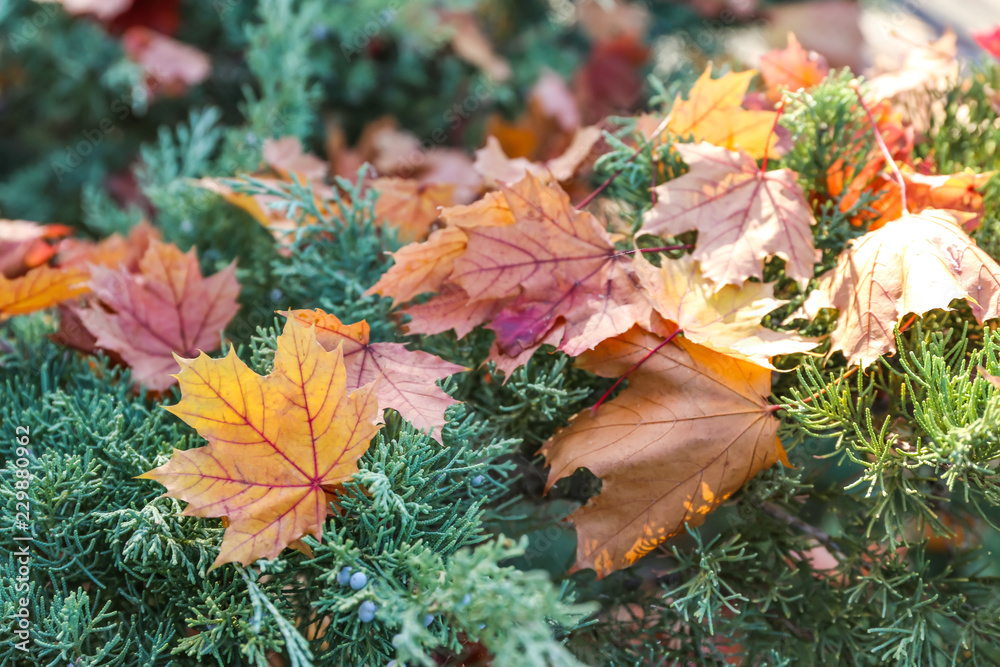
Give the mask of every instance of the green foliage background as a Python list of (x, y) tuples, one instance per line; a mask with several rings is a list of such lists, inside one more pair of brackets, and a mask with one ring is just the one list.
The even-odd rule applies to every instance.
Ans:
[[(439, 444), (391, 414), (342, 496), (344, 516), (331, 521), (312, 559), (292, 551), (252, 568), (230, 565), (208, 573), (223, 533), (221, 522), (181, 516), (182, 503), (159, 497), (159, 486), (133, 477), (202, 440), (158, 406), (178, 401), (176, 390), (154, 401), (128, 392), (128, 373), (51, 343), (52, 315), (23, 316), (0, 323), (0, 490), (1, 664), (50, 666), (267, 665), (270, 658), (295, 666), (476, 664), (478, 642), (498, 665), (721, 665), (735, 652), (749, 665), (1000, 664), (999, 393), (976, 369), (1000, 376), (1000, 336), (958, 310), (930, 313), (898, 337), (899, 354), (848, 378), (842, 356), (786, 359), (774, 390), (793, 467), (765, 470), (705, 523), (629, 568), (597, 582), (591, 570), (571, 573), (576, 535), (562, 519), (600, 488), (584, 470), (543, 496), (545, 472), (535, 454), (543, 441), (610, 386), (560, 354), (540, 353), (501, 384), (490, 367), (459, 374), (442, 384), (458, 400)], [(309, 189), (292, 184), (273, 194), (320, 221), (287, 255), (278, 254), (269, 233), (246, 215), (192, 185), (188, 179), (252, 171), (265, 138), (294, 135), (321, 152), (324, 118), (335, 113), (351, 133), (386, 112), (420, 136), (428, 136), (483, 75), (449, 53), (428, 0), (406, 2), (407, 21), (377, 19), (392, 3), (301, 0), (183, 2), (180, 38), (211, 53), (214, 78), (177, 99), (143, 101), (141, 75), (99, 25), (26, 0), (0, 5), (3, 36), (0, 210), (6, 218), (69, 222), (95, 238), (131, 228), (143, 213), (116, 205), (103, 187), (108, 175), (131, 168), (165, 238), (197, 251), (207, 273), (237, 258), (242, 308), (225, 335), (257, 372), (268, 373), (279, 325), (274, 312), (287, 307), (321, 307), (349, 322), (367, 318), (377, 339), (405, 342), (476, 368), (490, 349), (489, 333), (406, 338), (385, 299), (362, 295), (387, 267), (395, 236), (373, 226), (373, 197), (341, 181), (346, 197), (337, 219), (316, 212)], [(587, 56), (588, 42), (542, 3), (449, 1), (450, 9), (476, 8), (515, 71), (457, 140), (476, 146), (488, 111), (516, 114), (543, 66), (569, 76)], [(867, 128), (843, 73), (811, 92), (791, 97), (782, 122), (796, 144), (778, 165), (796, 169), (807, 192), (818, 192), (829, 164), (858, 156), (853, 136)], [(950, 91), (921, 152), (943, 171), (1000, 169), (990, 96), (1000, 86), (996, 66), (973, 70), (970, 85)], [(608, 192), (638, 225), (655, 172), (677, 176), (685, 169), (667, 145), (630, 160), (638, 137), (630, 120), (620, 120), (594, 181), (622, 170)], [(17, 607), (15, 426), (30, 426), (31, 505), (35, 527), (29, 592), (33, 649), (17, 652), (10, 622)], [(824, 267), (860, 229), (848, 223), (869, 201), (842, 213), (835, 198), (816, 196), (813, 201)], [(679, 3), (651, 4), (653, 35), (717, 30)], [(996, 177), (987, 185), (986, 214), (976, 239), (996, 257), (1000, 249)], [(649, 83), (649, 108), (663, 112), (692, 71)], [(778, 262), (767, 268), (789, 305), (770, 319), (776, 327), (804, 296)], [(63, 176), (52, 165), (64, 163), (82, 140), (94, 150)], [(373, 57), (359, 33), (375, 19), (383, 48)], [(358, 591), (337, 581), (344, 568), (365, 573), (368, 583)], [(796, 326), (813, 336), (830, 330), (830, 317)], [(819, 570), (809, 556), (822, 546), (836, 562)], [(115, 118), (113, 130), (89, 141), (103, 118)], [(375, 620), (364, 623), (358, 610), (367, 602), (376, 605)], [(263, 186), (244, 178), (245, 192)]]

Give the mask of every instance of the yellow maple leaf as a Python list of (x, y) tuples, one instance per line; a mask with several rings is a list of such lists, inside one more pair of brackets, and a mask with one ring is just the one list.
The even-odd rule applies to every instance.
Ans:
[(91, 291), (88, 283), (89, 271), (80, 267), (59, 268), (40, 266), (31, 270), (25, 275), (15, 279), (7, 279), (0, 273), (0, 318), (24, 314), (50, 307), (60, 302)]
[(727, 285), (719, 290), (704, 278), (697, 262), (687, 255), (675, 260), (663, 260), (658, 269), (640, 255), (635, 258), (635, 269), (640, 281), (650, 295), (653, 306), (662, 317), (680, 327), (687, 339), (733, 357), (772, 369), (770, 359), (774, 356), (808, 351), (817, 345), (818, 340), (806, 338), (794, 332), (770, 330), (761, 325), (763, 316), (788, 302), (773, 297), (774, 283), (745, 282), (742, 286)]
[(778, 138), (772, 132), (777, 115), (774, 111), (750, 110), (743, 109), (741, 105), (751, 80), (757, 73), (755, 69), (742, 72), (730, 72), (717, 79), (712, 79), (712, 69), (710, 65), (693, 86), (686, 101), (678, 95), (673, 105), (667, 129), (674, 134), (681, 136), (693, 135), (693, 142), (704, 141), (734, 151), (737, 146), (756, 159), (763, 158), (766, 152), (773, 149)]
[(176, 358), (182, 369), (177, 376), (183, 396), (179, 404), (166, 408), (198, 431), (210, 445), (185, 451), (175, 450), (169, 462), (140, 476), (164, 484), (167, 496), (187, 501), (186, 516), (223, 517), (228, 521), (221, 550), (212, 568), (234, 561), (249, 564), (260, 558), (274, 558), (288, 545), (308, 550), (299, 540), (308, 533), (321, 540), (323, 524), (329, 511), (326, 489), (349, 480), (357, 470), (357, 462), (378, 430), (377, 379), (349, 394), (342, 347), (327, 352), (317, 340), (315, 329), (290, 317), (277, 341), (273, 373), (263, 378), (247, 367), (232, 351), (223, 359), (213, 359), (204, 354), (195, 359)]

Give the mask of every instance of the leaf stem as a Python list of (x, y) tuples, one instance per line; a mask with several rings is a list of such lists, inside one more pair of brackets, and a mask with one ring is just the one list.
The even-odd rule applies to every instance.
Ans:
[(657, 346), (646, 354), (627, 371), (605, 392), (591, 409), (591, 416), (595, 415), (597, 410), (614, 390), (618, 387), (621, 382), (637, 369), (654, 354), (674, 339), (678, 334), (683, 333), (681, 329), (677, 328)]
[(774, 122), (765, 142), (764, 149), (764, 155), (761, 167), (761, 174), (765, 173), (767, 169), (769, 154), (769, 148), (771, 137), (775, 134), (778, 123), (785, 107), (785, 100), (783, 97), (777, 112)]
[(901, 333), (908, 329), (912, 325), (916, 318), (916, 315), (914, 314), (898, 329), (899, 333)]
[(901, 215), (906, 216), (908, 213), (906, 198), (906, 188), (904, 179), (882, 136), (875, 119), (868, 105), (864, 100), (860, 90), (860, 85), (856, 79), (851, 81), (851, 87), (854, 91), (858, 99), (861, 106), (866, 113), (877, 143), (887, 164), (891, 169), (896, 179), (900, 190), (901, 208)]
[[(626, 166), (642, 153), (648, 145), (648, 143), (642, 143), (634, 152), (622, 165), (621, 167), (612, 174), (592, 192), (579, 203), (574, 207), (581, 210), (602, 192), (625, 170)], [(669, 121), (670, 117), (668, 114), (652, 133), (653, 138), (659, 135), (666, 127)]]
[(690, 244), (682, 244), (680, 245), (664, 246), (660, 247), (642, 248), (615, 253), (613, 257), (628, 255), (636, 253), (641, 253), (664, 252), (676, 250), (681, 250), (692, 249), (694, 246)]

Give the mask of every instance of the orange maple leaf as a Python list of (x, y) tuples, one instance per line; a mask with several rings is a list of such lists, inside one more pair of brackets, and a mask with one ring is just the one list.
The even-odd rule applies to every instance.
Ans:
[(774, 254), (786, 260), (786, 275), (802, 282), (812, 277), (815, 257), (811, 227), (815, 222), (794, 171), (784, 169), (762, 172), (749, 155), (702, 143), (697, 145), (679, 144), (674, 146), (691, 169), (688, 173), (656, 187), (657, 203), (646, 215), (642, 231), (663, 236), (671, 236), (695, 229), (699, 234), (693, 257), (701, 263), (703, 274), (720, 288), (728, 284), (740, 285), (748, 278), (762, 279), (764, 259)]
[(366, 294), (378, 294), (392, 298), (397, 303), (408, 302), (421, 293), (444, 291), (446, 281), (454, 267), (454, 262), (465, 250), (468, 238), (463, 230), (482, 225), (493, 226), (507, 226), (515, 222), (506, 198), (502, 193), (492, 192), (471, 204), (446, 208), (439, 213), (446, 227), (435, 231), (423, 243), (411, 243), (393, 254), (394, 264)]
[(665, 346), (661, 337), (636, 328), (625, 335), (606, 341), (577, 361), (583, 368), (607, 377), (620, 376), (645, 357), (645, 363), (629, 376), (629, 386), (592, 416), (589, 410), (575, 416), (569, 426), (557, 432), (541, 449), (551, 467), (547, 488), (583, 466), (602, 479), (601, 493), (569, 516), (578, 533), (576, 569), (591, 567), (602, 577), (631, 564), (688, 525), (699, 525), (705, 516), (760, 471), (785, 457), (777, 433), (778, 425), (767, 399), (770, 392), (770, 371), (680, 338)]
[(387, 223), (399, 230), (399, 239), (408, 242), (425, 238), (439, 216), (439, 208), (453, 205), (455, 186), (451, 184), (423, 184), (415, 179), (389, 178), (378, 178), (371, 183), (371, 187), (379, 192), (375, 205), (375, 217), (377, 222), (383, 224)]
[(91, 264), (113, 268), (123, 267), (132, 272), (138, 272), (139, 262), (148, 249), (151, 239), (161, 240), (159, 231), (144, 220), (130, 228), (127, 236), (123, 236), (117, 232), (97, 242), (75, 238), (62, 239), (57, 247), (57, 266), (64, 268), (69, 267), (86, 267)]
[[(856, 226), (867, 224), (872, 229), (898, 216), (899, 200), (895, 184), (882, 174), (886, 166), (885, 157), (873, 139), (867, 121), (851, 135), (851, 142), (865, 147), (860, 157), (849, 161), (839, 157), (828, 167), (825, 180), (825, 192), (819, 196), (839, 198), (838, 207), (844, 213), (855, 207), (862, 195), (867, 192), (876, 195), (869, 205), (872, 211), (863, 211), (852, 218), (851, 223)], [(914, 144), (914, 131), (912, 127), (905, 125), (902, 116), (893, 110), (888, 101), (883, 101), (871, 107), (872, 116), (876, 119), (876, 127), (896, 164), (910, 162)], [(891, 211), (894, 205), (898, 213), (892, 217), (885, 217), (886, 211)]]
[(327, 350), (342, 348), (347, 377), (347, 390), (352, 391), (381, 377), (376, 393), (380, 410), (392, 408), (419, 429), (430, 429), (433, 436), (439, 438), (446, 408), (457, 403), (434, 383), (438, 380), (469, 369), (446, 361), (426, 352), (407, 350), (403, 344), (386, 342), (369, 343), (369, 325), (363, 320), (353, 324), (343, 324), (335, 315), (316, 310), (293, 310), (289, 314), (304, 324), (315, 326), (317, 340)]
[(421, 293), (440, 291), (454, 267), (454, 260), (466, 250), (467, 235), (458, 227), (452, 226), (436, 230), (423, 243), (412, 243), (391, 254), (395, 263), (367, 293), (378, 293), (392, 298), (398, 303), (410, 301)]
[(0, 277), (14, 278), (22, 275), (31, 269), (46, 263), (52, 258), (57, 250), (46, 241), (60, 237), (73, 232), (70, 227), (59, 224), (49, 224), (43, 225), (29, 221), (0, 219)]
[(777, 112), (743, 109), (741, 105), (751, 80), (757, 74), (756, 70), (728, 73), (717, 79), (711, 78), (712, 69), (710, 64), (692, 88), (686, 101), (678, 95), (672, 108), (667, 128), (673, 134), (684, 137), (690, 134), (696, 142), (703, 141), (732, 150), (740, 148), (755, 159), (763, 158), (776, 145), (777, 137), (772, 132), (777, 116)]
[[(631, 257), (615, 250), (612, 237), (590, 213), (576, 210), (558, 184), (545, 184), (529, 173), (524, 179), (473, 204), (444, 210), (445, 229), (436, 231), (426, 243), (396, 252), (396, 263), (371, 290), (403, 301), (423, 292), (439, 292), (439, 296), (404, 311), (411, 316), (410, 332), (429, 334), (454, 329), (460, 337), (485, 322), (498, 334), (494, 359), (509, 368), (508, 357), (516, 358), (548, 341), (574, 356), (606, 338), (628, 330), (637, 321), (647, 322), (652, 310), (631, 269)], [(556, 326), (564, 326), (562, 339), (553, 341), (551, 333)]]
[[(968, 231), (974, 230), (979, 224), (984, 208), (983, 197), (979, 190), (993, 177), (993, 172), (977, 173), (967, 169), (954, 174), (928, 175), (914, 172), (908, 165), (902, 165), (900, 171), (906, 191), (906, 205), (909, 213), (918, 213), (926, 209), (945, 209), (953, 212), (967, 214), (961, 225)], [(885, 176), (879, 176), (872, 185), (872, 190), (883, 193), (877, 202), (878, 217), (871, 221), (868, 228), (873, 231), (902, 216), (902, 197), (896, 180)]]
[(188, 502), (185, 516), (224, 517), (228, 522), (219, 554), (211, 568), (233, 561), (248, 565), (260, 558), (274, 559), (289, 544), (308, 552), (308, 547), (298, 540), (309, 534), (321, 541), (324, 522), (330, 511), (325, 490), (348, 481), (357, 470), (357, 463), (379, 428), (375, 381), (348, 394), (347, 377), (342, 348), (326, 351), (317, 340), (314, 329), (290, 317), (277, 341), (273, 372), (265, 378), (255, 374), (231, 350), (224, 359), (212, 359), (203, 353), (195, 359), (177, 358), (182, 370), (177, 376), (183, 396), (179, 404), (167, 408), (209, 441), (208, 446), (184, 451), (175, 450), (169, 462), (138, 477), (157, 481), (167, 488), (165, 495)]
[(73, 297), (84, 294), (91, 290), (87, 282), (89, 274), (86, 269), (75, 267), (63, 269), (43, 265), (30, 270), (24, 275), (14, 279), (8, 279), (0, 275), (0, 318), (25, 314), (50, 307)]
[(75, 310), (75, 314), (96, 340), (96, 346), (117, 353), (132, 369), (133, 381), (155, 391), (166, 389), (175, 382), (169, 373), (176, 368), (174, 353), (192, 356), (199, 352), (217, 349), (220, 344), (220, 333), (238, 310), (239, 285), (235, 278), (235, 263), (207, 278), (202, 277), (194, 249), (185, 254), (175, 247), (150, 239), (148, 249), (140, 261), (138, 274), (99, 266), (92, 266), (91, 286), (99, 303)]
[(559, 348), (574, 356), (607, 338), (628, 330), (632, 325), (650, 317), (650, 305), (631, 270), (631, 257), (615, 250), (612, 237), (592, 214), (574, 209), (565, 193), (556, 185), (547, 186), (529, 174), (515, 186), (502, 188), (516, 224), (490, 227), (480, 226), (467, 230), (468, 240), (466, 251), (457, 259), (449, 280), (466, 292), (471, 302), (503, 302), (502, 310), (490, 319), (489, 327), (496, 332), (500, 350), (511, 357), (538, 345), (560, 317), (565, 321), (566, 333)]
[(786, 89), (791, 91), (806, 90), (821, 82), (829, 72), (829, 66), (825, 58), (815, 52), (804, 49), (793, 32), (788, 32), (788, 47), (782, 50), (774, 49), (760, 58), (760, 71), (768, 90), (768, 100), (777, 101), (781, 99), (781, 89)]
[(907, 314), (921, 315), (932, 309), (948, 309), (954, 299), (968, 299), (977, 322), (1000, 317), (1000, 266), (967, 235), (952, 212), (929, 209), (919, 214), (905, 216), (850, 242), (839, 258), (836, 266), (821, 277), (818, 288), (809, 295), (801, 313), (813, 317), (823, 308), (837, 308), (840, 312), (836, 328), (831, 335), (831, 351), (842, 351), (850, 363), (866, 367), (882, 355), (895, 353), (894, 326)]

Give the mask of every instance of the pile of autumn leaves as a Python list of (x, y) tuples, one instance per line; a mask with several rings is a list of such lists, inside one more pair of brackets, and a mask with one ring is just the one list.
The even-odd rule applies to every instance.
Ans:
[[(777, 113), (747, 94), (755, 70), (712, 77), (709, 69), (666, 118), (638, 118), (647, 143), (671, 142), (690, 171), (655, 188), (655, 200), (638, 234), (667, 238), (697, 230), (692, 252), (674, 260), (654, 248), (642, 250), (616, 227), (611, 207), (602, 208), (610, 224), (575, 206), (559, 181), (573, 178), (574, 168), (506, 158), (491, 141), (476, 157), (480, 179), (467, 203), (438, 208), (439, 191), (416, 179), (381, 181), (392, 190), (378, 217), (384, 225), (409, 216), (403, 231), (418, 240), (395, 253), (394, 264), (370, 290), (403, 305), (411, 335), (454, 331), (460, 339), (480, 325), (496, 333), (489, 358), (507, 376), (546, 344), (576, 358), (576, 365), (606, 378), (628, 377), (628, 386), (613, 399), (576, 417), (541, 448), (550, 467), (549, 487), (584, 466), (603, 480), (601, 493), (570, 516), (578, 532), (577, 568), (593, 567), (600, 577), (630, 564), (684, 527), (698, 522), (762, 469), (784, 458), (770, 396), (772, 357), (811, 351), (820, 341), (761, 326), (762, 317), (784, 304), (762, 280), (765, 261), (784, 259), (785, 274), (805, 286), (814, 276), (812, 194), (789, 169), (767, 169), (767, 156), (781, 152)], [(277, 344), (273, 372), (261, 378), (232, 352), (218, 360), (203, 353), (218, 348), (220, 333), (237, 311), (233, 267), (204, 279), (194, 255), (160, 242), (152, 228), (142, 224), (128, 239), (113, 237), (97, 244), (63, 240), (55, 267), (42, 264), (16, 279), (0, 279), (0, 314), (15, 315), (62, 303), (58, 340), (88, 353), (98, 348), (130, 367), (136, 383), (160, 391), (178, 380), (183, 399), (169, 409), (210, 441), (207, 447), (175, 452), (168, 463), (143, 475), (166, 485), (168, 495), (188, 501), (186, 515), (227, 518), (227, 529), (216, 565), (274, 557), (289, 545), (308, 552), (303, 536), (321, 538), (332, 488), (352, 476), (387, 407), (438, 437), (450, 399), (435, 382), (465, 368), (395, 343), (369, 343), (366, 323), (346, 324), (322, 310), (292, 310)], [(796, 316), (814, 316), (825, 307), (840, 311), (829, 347), (861, 367), (894, 350), (893, 328), (904, 317), (967, 299), (978, 321), (1000, 316), (1000, 268), (967, 234), (982, 203), (975, 190), (989, 174), (930, 175), (911, 168), (913, 121), (898, 111), (896, 98), (923, 90), (952, 63), (946, 40), (927, 48), (918, 71), (872, 82), (870, 90), (890, 91), (867, 101), (902, 170), (908, 196), (904, 204), (877, 147), (866, 164), (833, 166), (826, 187), (856, 197), (864, 191), (876, 192), (878, 216), (863, 221), (871, 231), (847, 246)], [(317, 209), (337, 215), (324, 193), (327, 165), (288, 139), (268, 144), (263, 178), (309, 180), (317, 194)], [(770, 54), (761, 65), (768, 96), (778, 100), (781, 88), (807, 89), (825, 78), (825, 64), (791, 40), (788, 49)], [(285, 219), (264, 196), (237, 194), (223, 182), (205, 180), (198, 184), (216, 191), (274, 229), (279, 243), (303, 221)], [(7, 222), (22, 230), (17, 253), (37, 260), (43, 237), (65, 233), (61, 228)], [(583, 163), (573, 149), (564, 163)], [(940, 60), (940, 71), (927, 67), (927, 58)]]

